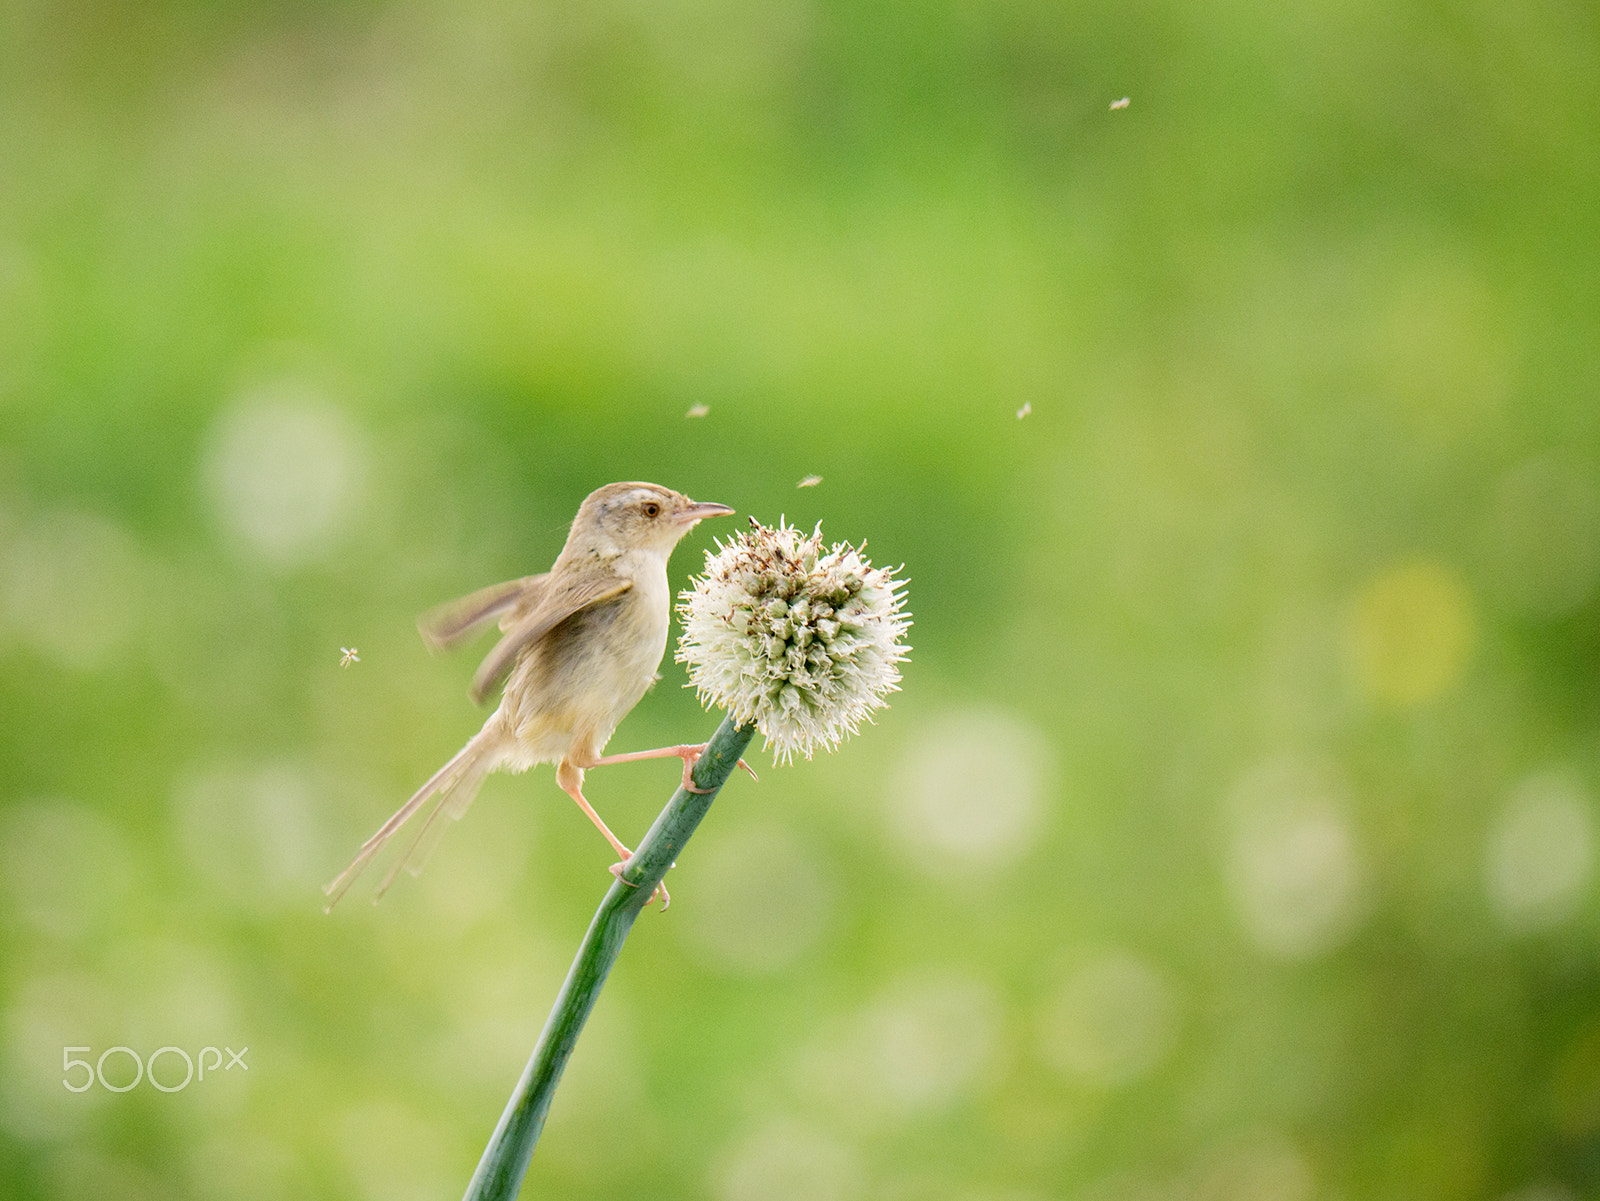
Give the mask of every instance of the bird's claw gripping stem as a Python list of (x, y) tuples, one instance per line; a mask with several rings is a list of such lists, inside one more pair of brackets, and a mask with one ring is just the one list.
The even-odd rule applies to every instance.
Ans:
[[(670, 905), (670, 895), (663, 881), (657, 885), (650, 900), (646, 902), (647, 906), (659, 897), (662, 903), (662, 912), (665, 912)], [(610, 872), (619, 880), (630, 887), (639, 887), (627, 879), (623, 873), (627, 865), (625, 861), (611, 865)]]
[[(584, 766), (609, 765), (655, 758), (677, 757), (683, 760), (682, 785), (687, 791), (703, 795), (709, 791), (696, 786), (692, 779), (692, 768), (705, 750), (708, 744), (688, 744), (606, 756)], [(750, 774), (753, 780), (760, 780), (753, 769), (741, 758), (737, 765)]]
[[(705, 750), (708, 743), (671, 748), (671, 753), (683, 759), (684, 763), (682, 778), (682, 786), (688, 791), (703, 795), (712, 791), (695, 786), (692, 779), (692, 769)], [(745, 760), (741, 759), (737, 761), (737, 766), (744, 769), (754, 780), (759, 781), (759, 777)]]

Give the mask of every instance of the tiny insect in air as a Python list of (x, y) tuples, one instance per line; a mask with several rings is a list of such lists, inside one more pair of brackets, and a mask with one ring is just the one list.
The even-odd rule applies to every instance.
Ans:
[(347, 667), (352, 663), (356, 663), (360, 661), (359, 655), (356, 648), (352, 647), (341, 647), (341, 654), (340, 667)]
[(702, 404), (694, 404), (685, 414), (685, 419), (696, 418), (702, 418), (708, 415), (710, 410), (708, 405)]
[(801, 488), (814, 487), (822, 482), (822, 476), (812, 474), (806, 476), (798, 482), (797, 487)]

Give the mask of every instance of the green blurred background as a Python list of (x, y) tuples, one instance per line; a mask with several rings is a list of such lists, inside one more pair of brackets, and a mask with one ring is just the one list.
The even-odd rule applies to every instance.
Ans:
[[(524, 1195), (775, 1201), (1300, 1201), (1600, 1197), (1600, 913), (1593, 879), (1600, 766), (1600, 16), (1588, 0), (1243, 3), (809, 0), (7, 4), (0, 71), (0, 1192), (18, 1198), (426, 1199), (460, 1195), (608, 878), (606, 849), (544, 770), (493, 779), (421, 877), (323, 916), (318, 885), (482, 720), (464, 696), (475, 657), (429, 658), (412, 617), (441, 599), (549, 565), (579, 500), (599, 483), (635, 477), (868, 543), (875, 562), (907, 565), (915, 649), (893, 707), (836, 754), (734, 779), (673, 876), (673, 910), (641, 920), (569, 1070)], [(670, 661), (611, 749), (703, 738), (714, 728)], [(625, 839), (639, 836), (672, 789), (671, 763), (597, 770), (588, 793)], [(152, 1088), (67, 1090), (62, 1056), (166, 1047)], [(174, 1087), (203, 1047), (247, 1048), (247, 1065)], [(700, 566), (714, 523), (679, 548), (675, 585)], [(120, 1051), (102, 1068), (118, 1088), (134, 1070)]]

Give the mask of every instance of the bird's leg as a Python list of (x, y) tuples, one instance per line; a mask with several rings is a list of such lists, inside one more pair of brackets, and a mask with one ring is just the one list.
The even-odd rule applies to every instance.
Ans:
[(557, 783), (578, 805), (583, 812), (602, 834), (620, 857), (625, 860), (632, 856), (632, 851), (616, 837), (582, 794), (583, 771), (564, 760), (557, 767)]
[[(575, 766), (569, 760), (562, 760), (557, 767), (557, 782), (602, 834), (622, 861), (611, 867), (612, 873), (621, 879), (621, 870), (633, 852), (614, 835), (583, 795), (582, 790), (583, 769)], [(661, 897), (663, 912), (670, 903), (670, 898), (664, 883), (658, 885), (652, 900), (657, 896)]]
[[(691, 774), (694, 764), (704, 752), (708, 743), (688, 744), (606, 756), (597, 759), (585, 766), (601, 766), (656, 758), (677, 757), (683, 760), (682, 785), (687, 791), (704, 794), (707, 790), (696, 787), (693, 783)], [(758, 779), (757, 775), (744, 760), (740, 759), (737, 765), (749, 773), (753, 779)]]

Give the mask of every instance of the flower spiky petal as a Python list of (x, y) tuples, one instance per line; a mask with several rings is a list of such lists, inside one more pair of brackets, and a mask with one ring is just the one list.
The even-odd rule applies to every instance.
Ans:
[(900, 641), (912, 620), (903, 609), (905, 580), (895, 579), (892, 570), (873, 568), (858, 548), (841, 542), (824, 551), (819, 524), (809, 536), (781, 520), (775, 529), (752, 521), (752, 529), (707, 553), (705, 573), (679, 596), (683, 628), (676, 654), (704, 705), (721, 707), (740, 724), (754, 724), (779, 759), (787, 762), (797, 750), (809, 759), (818, 747), (832, 749), (886, 703), (885, 696), (899, 687), (901, 663), (911, 649)]

